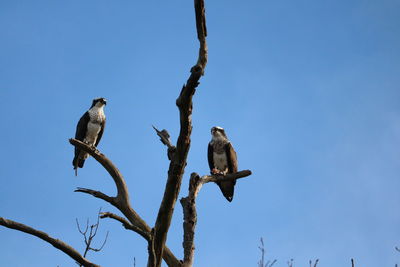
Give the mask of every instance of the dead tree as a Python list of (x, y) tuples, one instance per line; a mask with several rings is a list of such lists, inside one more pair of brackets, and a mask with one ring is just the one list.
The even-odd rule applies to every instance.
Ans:
[[(167, 180), (163, 197), (154, 226), (150, 227), (133, 208), (130, 203), (128, 189), (123, 176), (113, 162), (95, 148), (75, 139), (68, 140), (72, 145), (88, 153), (104, 167), (112, 178), (117, 189), (117, 196), (109, 196), (100, 191), (86, 188), (77, 188), (74, 192), (81, 192), (103, 200), (117, 208), (123, 216), (108, 212), (101, 213), (100, 218), (110, 218), (120, 222), (124, 228), (135, 232), (144, 238), (148, 244), (148, 267), (160, 267), (163, 259), (169, 267), (193, 266), (194, 256), (194, 234), (197, 221), (196, 205), (196, 197), (204, 184), (229, 179), (234, 180), (251, 175), (251, 171), (246, 170), (224, 176), (218, 175), (206, 175), (201, 177), (195, 173), (191, 174), (188, 196), (181, 199), (184, 216), (184, 235), (183, 239), (184, 259), (180, 261), (165, 244), (175, 206), (180, 190), (191, 142), (193, 96), (206, 67), (207, 61), (207, 47), (206, 38), (207, 34), (205, 14), (204, 0), (194, 0), (197, 34), (200, 45), (197, 63), (190, 69), (191, 73), (186, 83), (181, 90), (176, 102), (180, 115), (180, 130), (176, 145), (172, 145), (167, 130), (156, 131), (161, 140), (168, 148), (168, 157), (170, 161)], [(87, 267), (100, 266), (89, 261), (72, 247), (60, 240), (51, 237), (46, 233), (16, 222), (0, 217), (0, 225), (36, 236), (51, 244), (65, 253), (81, 265)]]

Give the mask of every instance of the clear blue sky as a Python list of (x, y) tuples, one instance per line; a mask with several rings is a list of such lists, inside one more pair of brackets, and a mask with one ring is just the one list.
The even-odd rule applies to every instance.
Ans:
[[(293, 257), (296, 266), (306, 266), (309, 259), (320, 258), (320, 267), (350, 266), (350, 258), (354, 257), (358, 267), (393, 266), (400, 261), (400, 254), (393, 248), (400, 245), (400, 16), (400, 2), (396, 0), (367, 1), (344, 0), (306, 1), (270, 0), (234, 1), (206, 1), (208, 31), (209, 63), (194, 100), (192, 144), (180, 197), (187, 195), (188, 178), (191, 172), (208, 173), (206, 150), (212, 125), (223, 126), (237, 151), (240, 169), (252, 169), (253, 175), (249, 178), (238, 181), (233, 202), (228, 204), (215, 184), (207, 184), (199, 194), (195, 266), (220, 267), (257, 266), (259, 237), (264, 237), (268, 258), (279, 260), (275, 266), (287, 266), (286, 261)], [(98, 209), (117, 212), (101, 200), (72, 191), (77, 187), (89, 187), (111, 194), (115, 193), (112, 181), (98, 163), (91, 158), (75, 178), (72, 166), (73, 149), (67, 140), (74, 135), (76, 123), (95, 97), (107, 97), (107, 127), (99, 148), (122, 170), (130, 190), (132, 205), (150, 225), (154, 223), (166, 181), (168, 163), (165, 151), (150, 125), (168, 129), (175, 143), (179, 127), (175, 100), (197, 57), (198, 43), (196, 37), (192, 1), (165, 1), (45, 0), (32, 1), (0, 1), (0, 113), (3, 120), (0, 135), (0, 215), (46, 231), (82, 251), (83, 243), (75, 225), (75, 218), (94, 220)], [(41, 240), (0, 226), (0, 267), (50, 266), (75, 266), (71, 259)], [(124, 230), (116, 221), (103, 220), (99, 234), (100, 239), (109, 230), (109, 239), (101, 254), (90, 253), (88, 258), (104, 266), (133, 266), (134, 256), (138, 266), (146, 266), (146, 244), (140, 236)], [(178, 257), (182, 257), (182, 208), (177, 204), (167, 244)]]

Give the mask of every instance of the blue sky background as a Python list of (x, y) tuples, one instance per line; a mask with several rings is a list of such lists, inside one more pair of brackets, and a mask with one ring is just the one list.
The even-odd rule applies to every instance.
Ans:
[[(400, 245), (400, 87), (400, 2), (396, 0), (252, 1), (206, 1), (209, 54), (209, 65), (194, 98), (192, 144), (180, 197), (187, 195), (188, 178), (191, 172), (208, 173), (206, 151), (210, 128), (215, 125), (223, 126), (237, 151), (240, 169), (252, 169), (251, 178), (238, 181), (233, 202), (228, 204), (215, 184), (205, 185), (198, 198), (198, 223), (196, 235), (195, 266), (257, 266), (259, 238), (264, 237), (268, 258), (279, 260), (275, 266), (287, 266), (286, 261), (293, 257), (296, 266), (307, 266), (308, 260), (319, 258), (323, 267), (350, 266), (350, 258), (355, 258), (357, 267), (392, 266), (400, 261), (400, 254), (393, 248)], [(130, 190), (132, 205), (150, 225), (154, 224), (165, 185), (168, 165), (165, 149), (154, 134), (151, 125), (168, 129), (175, 143), (179, 129), (178, 112), (174, 102), (197, 59), (198, 43), (196, 36), (192, 1), (155, 1), (57, 0), (19, 1), (0, 1), (0, 113), (2, 117), (0, 136), (0, 215), (45, 231), (82, 251), (83, 243), (75, 225), (75, 218), (95, 220), (98, 209), (116, 212), (110, 205), (89, 196), (72, 192), (77, 187), (89, 187), (110, 194), (116, 193), (112, 181), (98, 163), (90, 158), (76, 178), (72, 168), (73, 149), (67, 139), (74, 136), (76, 123), (95, 97), (107, 97), (107, 127), (99, 147), (123, 172)], [(37, 238), (0, 227), (0, 267), (59, 266), (75, 266), (70, 258)], [(134, 256), (138, 266), (146, 266), (146, 244), (140, 236), (124, 230), (116, 221), (103, 220), (98, 235), (100, 244), (107, 229), (111, 232), (102, 253), (90, 253), (87, 258), (103, 266), (133, 266)], [(178, 257), (182, 258), (182, 208), (177, 204), (167, 244)]]

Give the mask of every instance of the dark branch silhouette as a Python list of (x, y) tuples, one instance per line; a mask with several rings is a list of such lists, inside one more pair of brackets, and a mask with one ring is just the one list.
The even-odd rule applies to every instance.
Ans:
[(69, 256), (77, 262), (83, 266), (88, 267), (100, 267), (100, 265), (95, 264), (91, 262), (86, 259), (76, 250), (66, 243), (58, 239), (53, 238), (46, 233), (23, 224), (7, 219), (0, 217), (0, 224), (8, 228), (24, 232), (31, 235), (35, 236), (49, 243), (56, 248), (60, 250)]
[(319, 259), (316, 259), (314, 263), (314, 266), (312, 260), (309, 261), (309, 263), (310, 267), (317, 267), (317, 265), (319, 261)]
[(112, 178), (117, 190), (116, 196), (110, 196), (98, 190), (78, 187), (75, 192), (84, 193), (107, 202), (119, 210), (124, 217), (108, 212), (99, 213), (97, 224), (90, 226), (88, 221), (85, 230), (82, 230), (77, 222), (79, 232), (84, 236), (86, 247), (83, 257), (74, 249), (62, 241), (52, 238), (47, 234), (16, 222), (0, 218), (0, 224), (10, 228), (22, 231), (39, 237), (61, 250), (83, 266), (100, 266), (90, 262), (84, 258), (89, 250), (97, 251), (101, 250), (107, 239), (98, 250), (91, 247), (92, 240), (96, 235), (99, 223), (99, 218), (110, 218), (122, 223), (123, 227), (136, 233), (143, 237), (148, 242), (148, 267), (160, 267), (163, 258), (169, 267), (192, 266), (194, 255), (194, 235), (197, 219), (195, 201), (198, 193), (205, 183), (239, 179), (251, 175), (251, 171), (246, 170), (226, 175), (206, 175), (202, 177), (195, 173), (191, 175), (188, 197), (180, 199), (184, 210), (184, 260), (180, 262), (165, 244), (175, 206), (180, 190), (191, 142), (193, 97), (207, 63), (207, 46), (206, 39), (207, 33), (204, 0), (194, 0), (197, 35), (200, 44), (197, 62), (190, 70), (190, 75), (176, 100), (176, 104), (179, 110), (180, 130), (176, 145), (172, 145), (169, 134), (167, 130), (159, 130), (153, 126), (162, 143), (168, 147), (168, 157), (170, 161), (164, 193), (153, 229), (146, 223), (133, 208), (130, 202), (129, 193), (124, 177), (112, 161), (103, 154), (95, 147), (75, 139), (69, 139), (70, 144), (82, 151), (86, 152), (102, 165)]
[(227, 174), (226, 176), (220, 175), (206, 175), (201, 177), (196, 173), (192, 173), (189, 183), (189, 193), (187, 197), (181, 198), (180, 202), (183, 208), (184, 220), (183, 226), (184, 230), (184, 239), (183, 243), (184, 253), (184, 257), (183, 266), (192, 266), (194, 259), (194, 249), (195, 251), (194, 240), (195, 230), (197, 222), (196, 199), (199, 192), (203, 185), (210, 182), (215, 182), (220, 181), (226, 179), (238, 179), (246, 177), (252, 174), (250, 170), (245, 170), (235, 173)]
[[(89, 194), (97, 198), (103, 199), (121, 211), (132, 226), (132, 229), (137, 229), (137, 232), (149, 242), (151, 242), (151, 229), (147, 224), (136, 212), (131, 206), (130, 202), (128, 202), (129, 198), (127, 186), (123, 177), (116, 167), (105, 155), (101, 153), (95, 148), (75, 139), (69, 139), (70, 143), (75, 146), (79, 146), (80, 149), (88, 153), (100, 163), (109, 173), (112, 177), (117, 188), (117, 196), (111, 197), (99, 191), (93, 190), (91, 189), (79, 188), (74, 192), (80, 192)], [(168, 265), (169, 266), (181, 266), (181, 263), (169, 249), (165, 249), (165, 253), (163, 254), (163, 258)], [(116, 219), (116, 217), (103, 215), (104, 218), (108, 217), (111, 218)]]
[[(97, 222), (96, 223), (89, 226), (89, 219), (87, 219), (86, 224), (85, 230), (82, 230), (78, 221), (76, 218), (76, 222), (79, 233), (84, 236), (85, 250), (83, 256), (84, 257), (86, 257), (87, 253), (91, 250), (91, 251), (98, 252), (102, 250), (107, 241), (107, 239), (109, 234), (108, 230), (106, 236), (102, 244), (99, 248), (94, 248), (91, 246), (94, 239), (97, 233), (99, 226), (99, 222), (101, 210), (100, 208), (97, 218)], [(89, 229), (89, 234), (88, 232)]]
[(261, 258), (259, 262), (258, 263), (258, 267), (271, 267), (278, 261), (275, 259), (271, 261), (269, 259), (265, 264), (265, 250), (263, 238), (260, 238), (260, 240), (261, 246), (257, 247), (260, 249), (261, 253)]
[(200, 44), (198, 59), (196, 65), (191, 68), (191, 75), (183, 87), (179, 96), (176, 101), (180, 115), (180, 131), (176, 146), (176, 150), (172, 158), (169, 166), (167, 183), (154, 227), (154, 238), (150, 247), (154, 249), (154, 263), (150, 252), (148, 267), (149, 266), (161, 267), (161, 260), (163, 252), (175, 205), (179, 193), (188, 153), (190, 148), (192, 125), (191, 117), (192, 111), (192, 98), (198, 85), (207, 63), (207, 48), (206, 39), (207, 33), (206, 26), (204, 0), (194, 0), (196, 19), (196, 25), (197, 33)]
[(176, 147), (172, 145), (168, 131), (165, 129), (164, 129), (160, 131), (154, 126), (152, 126), (155, 131), (160, 138), (160, 140), (163, 144), (167, 146), (168, 150), (167, 151), (167, 155), (169, 160), (172, 160), (174, 154), (176, 150)]

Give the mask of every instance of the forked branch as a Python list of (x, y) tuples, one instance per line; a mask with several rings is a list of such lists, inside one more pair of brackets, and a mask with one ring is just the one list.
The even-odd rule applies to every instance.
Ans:
[(91, 250), (91, 251), (98, 252), (102, 250), (107, 241), (108, 235), (109, 234), (108, 230), (105, 238), (102, 244), (99, 248), (96, 248), (92, 247), (92, 244), (93, 240), (97, 234), (97, 233), (99, 226), (100, 220), (99, 222), (101, 210), (100, 208), (97, 218), (97, 222), (96, 223), (89, 226), (89, 219), (87, 219), (86, 224), (85, 230), (82, 230), (80, 225), (78, 219), (76, 219), (76, 224), (79, 232), (84, 238), (85, 246), (85, 250), (83, 256), (84, 257), (86, 257), (87, 253)]
[[(102, 165), (108, 172), (113, 179), (117, 188), (117, 196), (111, 197), (99, 191), (83, 188), (77, 188), (74, 192), (82, 192), (104, 200), (118, 209), (127, 219), (136, 231), (138, 233), (147, 240), (151, 240), (151, 229), (148, 225), (137, 213), (131, 206), (129, 199), (128, 189), (125, 181), (122, 175), (114, 164), (103, 154), (95, 148), (75, 139), (69, 139), (71, 144), (78, 147), (88, 153)], [(168, 265), (169, 266), (180, 267), (181, 263), (168, 248), (166, 249), (163, 258)], [(110, 216), (103, 216), (108, 217), (113, 218)]]
[(152, 262), (152, 258), (150, 254), (148, 266), (157, 267), (161, 266), (161, 260), (165, 243), (176, 201), (180, 191), (180, 188), (190, 146), (190, 139), (192, 128), (191, 113), (192, 115), (192, 98), (198, 85), (207, 63), (207, 47), (206, 38), (207, 34), (205, 14), (204, 0), (194, 0), (194, 4), (196, 17), (196, 24), (197, 34), (200, 45), (198, 59), (196, 65), (191, 68), (191, 75), (183, 87), (179, 96), (176, 101), (180, 114), (180, 131), (176, 146), (176, 150), (169, 165), (168, 176), (163, 198), (158, 213), (154, 228), (154, 238), (153, 242), (154, 254), (154, 262)]
[(0, 217), (0, 224), (8, 228), (24, 232), (31, 235), (35, 236), (49, 243), (69, 256), (77, 262), (83, 266), (88, 267), (100, 267), (100, 265), (95, 264), (91, 262), (86, 259), (77, 251), (72, 247), (66, 243), (58, 239), (53, 238), (46, 233), (23, 224), (7, 219)]

